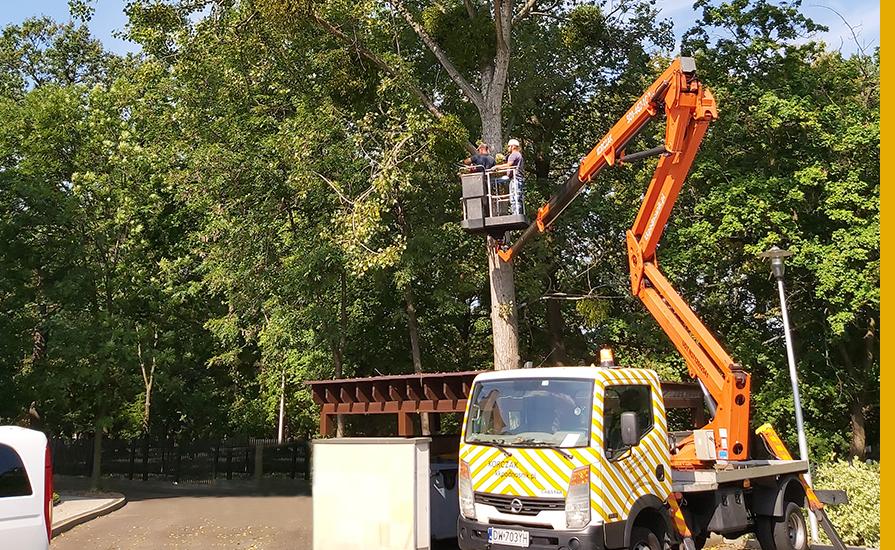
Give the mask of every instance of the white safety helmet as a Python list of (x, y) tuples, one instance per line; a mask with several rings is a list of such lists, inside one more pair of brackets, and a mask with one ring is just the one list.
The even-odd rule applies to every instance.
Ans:
[(516, 139), (511, 139), (507, 142), (508, 147), (521, 147), (521, 146), (520, 142)]

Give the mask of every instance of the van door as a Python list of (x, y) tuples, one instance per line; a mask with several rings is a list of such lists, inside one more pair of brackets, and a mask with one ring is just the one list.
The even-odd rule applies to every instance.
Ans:
[(27, 550), (46, 549), (49, 545), (46, 528), (43, 518), (44, 483), (43, 479), (45, 447), (46, 443), (35, 452), (31, 449), (33, 436), (24, 440), (0, 442), (0, 539), (4, 548), (13, 548)]

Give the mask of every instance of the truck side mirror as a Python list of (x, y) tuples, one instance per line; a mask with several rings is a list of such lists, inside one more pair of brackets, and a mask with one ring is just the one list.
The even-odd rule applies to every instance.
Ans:
[(636, 412), (630, 411), (621, 413), (621, 436), (622, 442), (625, 447), (632, 447), (637, 444), (639, 438), (638, 435), (638, 420)]

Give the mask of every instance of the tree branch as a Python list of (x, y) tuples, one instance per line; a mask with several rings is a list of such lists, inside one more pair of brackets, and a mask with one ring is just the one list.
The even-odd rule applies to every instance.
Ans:
[(476, 11), (475, 8), (472, 3), (471, 0), (464, 0), (464, 5), (468, 14), (470, 19), (474, 19), (476, 15)]
[(515, 15), (512, 21), (512, 25), (516, 25), (520, 21), (525, 18), (528, 14), (535, 6), (539, 0), (527, 0), (520, 11)]
[(416, 20), (404, 4), (402, 0), (392, 0), (393, 5), (423, 42), (435, 56), (451, 78), (469, 100), (479, 108), (484, 102), (481, 93), (472, 86), (460, 73), (437, 43)]
[(439, 119), (445, 116), (443, 112), (435, 105), (431, 98), (416, 85), (405, 78), (401, 74), (371, 51), (360, 44), (328, 21), (311, 12), (312, 19), (322, 28), (327, 32), (341, 41), (347, 46), (353, 48), (360, 55), (375, 64), (379, 69), (395, 78), (399, 78), (417, 97), (426, 109), (434, 116)]

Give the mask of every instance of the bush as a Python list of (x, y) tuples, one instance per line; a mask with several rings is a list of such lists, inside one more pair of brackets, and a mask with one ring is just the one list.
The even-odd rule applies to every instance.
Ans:
[(880, 548), (880, 463), (849, 462), (839, 460), (819, 465), (816, 470), (814, 482), (816, 488), (846, 490), (850, 503), (825, 508), (830, 519), (843, 541), (849, 545)]
[(52, 502), (53, 506), (57, 505), (61, 502), (61, 498), (59, 494), (55, 492), (54, 492), (52, 496)]

